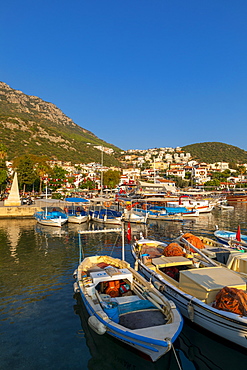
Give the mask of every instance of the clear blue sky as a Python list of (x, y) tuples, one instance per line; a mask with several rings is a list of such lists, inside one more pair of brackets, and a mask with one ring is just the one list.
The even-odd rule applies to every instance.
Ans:
[(247, 149), (247, 0), (50, 0), (9, 0), (1, 2), (0, 9), (1, 18), (0, 27), (0, 80), (29, 95), (34, 95), (56, 105), (77, 124), (89, 130), (102, 139), (123, 149), (144, 149), (169, 146), (173, 147), (208, 141), (218, 141)]

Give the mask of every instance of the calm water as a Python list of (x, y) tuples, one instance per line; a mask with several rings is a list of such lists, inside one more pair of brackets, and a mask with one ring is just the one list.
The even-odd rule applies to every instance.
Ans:
[[(87, 316), (80, 304), (74, 299), (73, 286), (74, 280), (72, 275), (78, 264), (78, 230), (86, 227), (86, 225), (64, 225), (62, 230), (36, 225), (36, 220), (0, 220), (0, 369), (33, 369), (37, 370), (52, 369), (150, 369), (166, 369), (177, 370), (178, 367), (173, 350), (154, 364), (145, 360), (135, 353), (106, 336), (97, 336), (86, 324)], [(175, 351), (183, 370), (198, 369), (218, 369), (227, 370), (236, 367), (240, 370), (246, 368), (247, 355), (233, 348), (219, 339), (197, 331), (193, 326), (185, 324), (183, 331), (175, 345)], [(137, 236), (141, 230), (151, 237), (166, 241), (178, 235), (180, 230), (209, 235), (214, 231), (216, 223), (220, 227), (235, 231), (240, 223), (242, 233), (247, 234), (247, 205), (237, 205), (234, 211), (227, 210), (223, 211), (214, 210), (211, 214), (201, 215), (196, 221), (151, 223), (147, 226), (132, 226), (132, 234)], [(111, 254), (116, 257), (121, 257), (121, 241), (113, 234), (82, 235), (82, 241), (85, 255), (91, 255), (99, 252)], [(126, 260), (133, 264), (129, 248), (127, 247)]]

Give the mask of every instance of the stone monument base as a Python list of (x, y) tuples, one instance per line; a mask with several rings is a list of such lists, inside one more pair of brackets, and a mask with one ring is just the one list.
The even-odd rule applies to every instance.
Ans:
[(21, 201), (19, 200), (10, 200), (6, 199), (5, 201), (4, 199), (4, 206), (19, 206), (21, 205)]

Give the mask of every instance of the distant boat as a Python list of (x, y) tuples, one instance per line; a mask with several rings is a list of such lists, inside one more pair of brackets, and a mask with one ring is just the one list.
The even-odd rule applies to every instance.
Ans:
[(237, 232), (234, 232), (226, 230), (221, 230), (217, 229), (214, 233), (215, 237), (222, 242), (226, 244), (237, 244), (242, 246), (247, 247), (247, 236), (243, 234), (240, 233), (240, 229), (239, 227)]
[(112, 209), (108, 208), (101, 208), (98, 210), (90, 211), (91, 219), (93, 221), (98, 223), (107, 224), (111, 224), (120, 225), (122, 221), (122, 213)]
[(227, 195), (226, 198), (228, 202), (247, 202), (247, 193), (244, 191), (240, 192), (233, 192)]
[(88, 204), (90, 202), (89, 201), (83, 198), (76, 198), (72, 197), (74, 198), (65, 198), (65, 201), (69, 203), (67, 204), (72, 204), (72, 206), (68, 206), (66, 205), (64, 209), (68, 217), (68, 222), (71, 223), (75, 223), (80, 224), (89, 221), (90, 216), (89, 215), (89, 211), (84, 210), (84, 206)]
[(34, 216), (38, 223), (39, 223), (42, 225), (51, 226), (60, 227), (65, 224), (68, 220), (68, 219), (67, 215), (63, 212), (54, 208), (52, 210), (48, 210), (47, 207), (45, 210), (36, 212), (34, 215)]

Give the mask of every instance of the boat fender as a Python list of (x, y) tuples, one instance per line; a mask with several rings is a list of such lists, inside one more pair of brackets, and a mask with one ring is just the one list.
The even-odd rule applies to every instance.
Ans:
[(76, 283), (75, 281), (74, 286), (74, 293), (79, 293), (80, 291), (77, 281)]
[(97, 334), (101, 335), (105, 334), (106, 330), (106, 326), (102, 323), (94, 316), (90, 316), (88, 320), (88, 323), (92, 330), (94, 330)]
[(165, 288), (162, 284), (157, 281), (154, 281), (153, 284), (155, 288), (162, 292), (163, 290), (164, 292)]
[(77, 278), (78, 270), (76, 269), (73, 274), (73, 278), (76, 279)]
[(190, 320), (193, 322), (194, 320), (194, 308), (191, 302), (192, 301), (190, 301), (187, 306), (188, 315)]

